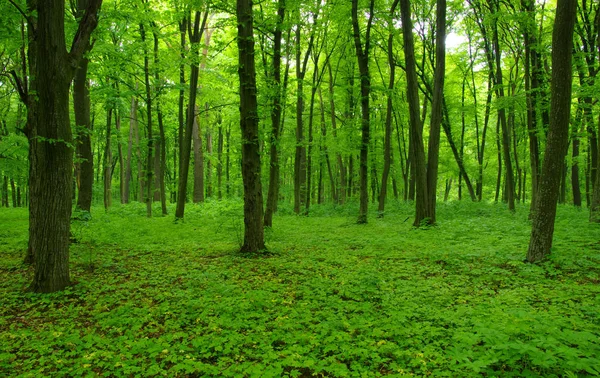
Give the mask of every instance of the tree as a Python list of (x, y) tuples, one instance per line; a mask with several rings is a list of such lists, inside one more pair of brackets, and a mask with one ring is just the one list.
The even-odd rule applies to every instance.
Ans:
[(367, 26), (365, 34), (365, 44), (363, 49), (361, 39), (358, 18), (358, 0), (352, 0), (352, 20), (354, 40), (360, 75), (361, 111), (362, 115), (361, 120), (361, 127), (362, 135), (360, 149), (360, 167), (359, 171), (360, 177), (360, 202), (359, 213), (357, 223), (367, 223), (368, 199), (368, 189), (367, 185), (368, 167), (368, 152), (370, 141), (370, 110), (369, 106), (371, 86), (371, 81), (369, 69), (369, 57), (371, 38), (371, 30), (374, 14), (374, 0), (370, 0), (369, 7)]
[(537, 262), (550, 253), (560, 185), (560, 176), (556, 173), (562, 171), (568, 147), (569, 123), (570, 119), (571, 97), (573, 33), (577, 3), (575, 0), (558, 0), (552, 40), (552, 65), (550, 123), (539, 188), (538, 196), (532, 222), (532, 230), (527, 257), (528, 262)]
[[(191, 46), (192, 60), (190, 67), (191, 72), (190, 77), (189, 98), (185, 131), (180, 146), (181, 150), (180, 159), (180, 170), (179, 177), (177, 201), (175, 219), (183, 219), (184, 216), (190, 156), (191, 151), (192, 135), (194, 128), (195, 116), (195, 107), (198, 83), (199, 67), (199, 63), (198, 59), (199, 53), (199, 44), (208, 16), (208, 11), (206, 11), (202, 20), (202, 25), (200, 25), (201, 12), (196, 10), (193, 24), (187, 22), (185, 18), (181, 23), (187, 25), (181, 27), (183, 31), (187, 26)], [(184, 41), (184, 36), (182, 35), (182, 44)], [(182, 99), (180, 96), (180, 104), (182, 104)], [(182, 79), (184, 73), (180, 73)]]
[(31, 197), (36, 199), (30, 205), (30, 217), (35, 220), (30, 228), (30, 236), (35, 268), (34, 278), (29, 290), (36, 292), (52, 292), (62, 290), (71, 283), (68, 269), (73, 165), (72, 136), (69, 117), (69, 88), (83, 54), (88, 48), (91, 34), (97, 24), (97, 13), (103, 0), (90, 0), (73, 40), (70, 51), (66, 50), (64, 14), (65, 0), (45, 0), (35, 4), (30, 0), (31, 9), (37, 10), (37, 23), (28, 25), (35, 30), (35, 43), (29, 45), (38, 62), (44, 62), (38, 65), (32, 79), (36, 81), (37, 96), (36, 119), (35, 130), (28, 130), (28, 134), (37, 136), (30, 143), (30, 162), (35, 179), (30, 186)]
[(385, 124), (384, 149), (384, 166), (382, 176), (382, 181), (378, 207), (378, 216), (383, 217), (387, 192), (387, 186), (391, 162), (391, 146), (392, 128), (391, 128), (393, 108), (393, 93), (395, 81), (395, 73), (396, 63), (394, 58), (393, 49), (394, 32), (393, 29), (393, 22), (395, 10), (398, 4), (399, 0), (394, 0), (390, 10), (388, 25), (389, 31), (387, 48), (388, 62), (390, 72), (387, 97), (387, 106)]
[(412, 163), (412, 169), (414, 169), (416, 185), (416, 213), (414, 225), (419, 226), (421, 220), (425, 219), (428, 207), (426, 166), (424, 146), (422, 136), (422, 123), (420, 117), (420, 111), (416, 65), (414, 50), (414, 41), (410, 5), (410, 0), (401, 0), (400, 4), (403, 36), (407, 85), (407, 101), (409, 106), (410, 124), (410, 143), (412, 147), (412, 153), (411, 157)]
[(264, 221), (264, 227), (272, 227), (272, 218), (276, 208), (279, 192), (279, 137), (281, 126), (282, 107), (281, 102), (281, 50), (282, 26), (285, 16), (285, 0), (278, 0), (277, 15), (275, 30), (273, 34), (274, 41), (273, 54), (273, 80), (272, 84), (273, 94), (273, 103), (271, 113), (271, 136), (270, 157), (269, 186)]
[[(94, 173), (92, 147), (90, 135), (91, 131), (90, 108), (89, 85), (87, 77), (89, 59), (84, 54), (76, 71), (73, 83), (73, 97), (74, 111), (76, 126), (76, 135), (75, 139), (76, 149), (76, 179), (78, 191), (77, 202), (76, 208), (89, 212), (91, 208), (92, 200), (92, 194)], [(88, 5), (89, 0), (77, 0), (77, 7), (78, 17), (82, 17)]]
[(258, 126), (259, 122), (256, 81), (256, 74), (254, 58), (254, 42), (252, 0), (237, 0), (236, 14), (237, 18), (237, 38), (239, 62), (238, 68), (240, 96), (240, 124), (242, 135), (242, 175), (244, 186), (244, 222), (245, 226), (244, 239), (241, 251), (249, 253), (262, 252), (265, 248), (263, 222), (263, 202), (262, 187), (260, 179), (261, 165), (259, 150), (259, 139)]
[[(445, 71), (445, 50), (446, 28), (446, 0), (437, 0), (436, 9), (436, 44), (434, 80), (432, 102), (428, 151), (427, 174), (427, 210), (426, 215), (429, 223), (436, 224), (436, 199), (438, 172), (440, 129), (442, 121), (442, 111)], [(415, 223), (420, 223), (427, 219), (415, 219)], [(471, 188), (471, 194), (473, 197), (473, 192)]]

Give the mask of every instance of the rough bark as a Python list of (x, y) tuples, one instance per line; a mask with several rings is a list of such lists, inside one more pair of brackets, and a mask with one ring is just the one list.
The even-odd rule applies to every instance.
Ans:
[[(389, 25), (390, 31), (388, 38), (388, 52), (389, 78), (387, 98), (387, 106), (385, 124), (384, 149), (384, 163), (382, 175), (382, 180), (378, 206), (378, 216), (383, 217), (384, 213), (387, 190), (388, 179), (391, 165), (391, 145), (393, 102), (393, 93), (395, 81), (395, 70), (396, 66), (393, 53), (393, 44), (394, 34), (391, 29), (393, 25)], [(390, 12), (390, 19), (389, 23), (391, 24), (394, 17), (395, 10), (398, 4), (399, 0), (394, 0)]]
[(130, 112), (130, 123), (128, 141), (126, 162), (125, 163), (125, 179), (123, 189), (123, 203), (129, 203), (130, 191), (130, 184), (132, 177), (132, 163), (133, 147), (133, 143), (135, 132), (134, 132), (137, 128), (137, 101), (135, 96), (132, 97)]
[[(84, 56), (81, 60), (75, 74), (73, 82), (73, 100), (76, 129), (75, 143), (76, 145), (76, 162), (75, 166), (78, 194), (76, 207), (77, 209), (89, 212), (91, 208), (93, 183), (94, 173), (92, 148), (90, 135), (91, 131), (90, 108), (89, 85), (87, 78), (87, 73), (89, 60)], [(77, 5), (77, 9), (78, 17), (82, 17), (88, 4), (88, 0), (78, 0)]]
[(153, 185), (153, 177), (154, 173), (153, 166), (154, 142), (153, 138), (152, 111), (153, 96), (150, 81), (149, 54), (146, 45), (146, 38), (145, 27), (143, 23), (140, 23), (139, 27), (142, 44), (144, 45), (144, 71), (146, 112), (147, 146), (145, 181), (146, 190), (145, 197), (147, 217), (152, 217)]
[[(442, 119), (442, 112), (445, 69), (445, 49), (446, 27), (446, 0), (437, 0), (436, 7), (436, 49), (435, 56), (436, 64), (434, 74), (434, 85), (433, 89), (428, 150), (427, 173), (427, 197), (425, 218), (414, 220), (420, 224), (427, 219), (428, 223), (432, 224), (436, 223), (436, 199), (438, 173), (439, 151), (440, 135)], [(462, 163), (462, 152), (459, 159)]]
[(105, 149), (102, 165), (103, 169), (103, 201), (105, 210), (108, 210), (112, 203), (112, 191), (111, 187), (112, 175), (112, 160), (111, 137), (111, 128), (113, 109), (113, 104), (108, 104), (107, 114)]
[[(186, 198), (187, 185), (189, 170), (189, 164), (193, 131), (195, 119), (195, 107), (197, 91), (199, 70), (199, 64), (196, 62), (190, 65), (191, 74), (190, 76), (189, 103), (187, 111), (186, 127), (182, 142), (180, 146), (181, 150), (180, 161), (180, 169), (177, 200), (175, 219), (183, 219), (184, 215)], [(200, 20), (201, 12), (196, 10), (194, 19), (193, 32), (189, 30), (192, 56), (197, 59), (199, 52), (199, 42), (208, 16), (208, 12), (205, 13), (202, 22), (202, 26), (200, 26)]]
[(244, 241), (240, 251), (246, 253), (257, 253), (265, 250), (263, 222), (263, 200), (260, 176), (261, 162), (259, 151), (257, 88), (256, 87), (256, 74), (254, 58), (253, 20), (252, 7), (252, 0), (237, 0), (236, 12), (238, 27), (238, 33), (237, 38), (239, 61), (238, 71), (240, 84), (240, 124), (242, 135), (242, 174), (244, 190)]
[(572, 85), (572, 66), (573, 32), (577, 2), (573, 0), (558, 0), (552, 40), (552, 67), (550, 122), (546, 150), (542, 167), (542, 172), (537, 201), (532, 223), (532, 232), (527, 257), (528, 262), (535, 262), (544, 258), (551, 251), (555, 217), (560, 184), (560, 176), (555, 173), (562, 171), (568, 147), (568, 140)]
[(361, 41), (360, 30), (358, 19), (358, 0), (352, 0), (352, 19), (354, 42), (361, 80), (360, 79), (361, 107), (361, 129), (362, 133), (360, 149), (359, 178), (360, 181), (359, 212), (357, 223), (367, 223), (368, 201), (368, 188), (367, 184), (368, 172), (368, 153), (370, 141), (370, 92), (371, 81), (369, 69), (370, 35), (374, 12), (374, 0), (370, 1), (364, 48)]
[[(163, 216), (167, 215), (168, 213), (166, 205), (166, 187), (165, 183), (166, 165), (166, 141), (161, 103), (161, 89), (156, 87), (156, 104), (157, 120), (159, 128), (159, 137), (157, 141), (156, 146), (158, 166), (156, 170), (157, 184), (159, 191), (159, 197), (161, 204), (161, 212)], [(155, 78), (156, 83), (160, 83), (159, 62), (159, 40), (156, 25), (153, 24), (154, 52)]]
[(36, 4), (37, 16), (37, 27), (35, 27), (35, 43), (30, 45), (30, 49), (34, 49), (35, 59), (45, 64), (36, 65), (33, 75), (35, 82), (37, 102), (35, 116), (35, 131), (28, 130), (28, 137), (35, 135), (36, 141), (30, 145), (30, 162), (34, 179), (30, 184), (30, 197), (35, 200), (31, 200), (30, 215), (34, 220), (30, 225), (30, 244), (32, 248), (35, 268), (33, 281), (30, 286), (30, 290), (36, 292), (53, 292), (63, 289), (70, 284), (69, 265), (69, 244), (72, 197), (73, 160), (72, 137), (69, 115), (69, 87), (84, 52), (88, 49), (90, 35), (98, 23), (96, 16), (102, 0), (91, 0), (78, 26), (70, 51), (66, 50), (64, 23), (64, 0), (46, 0)]
[(274, 39), (273, 56), (273, 79), (272, 84), (273, 98), (271, 114), (271, 127), (269, 184), (265, 214), (264, 219), (264, 227), (272, 227), (273, 215), (275, 211), (279, 194), (279, 140), (282, 110), (281, 101), (281, 50), (282, 26), (285, 16), (285, 0), (278, 0), (277, 21), (273, 35)]
[[(514, 212), (515, 208), (515, 195), (514, 174), (510, 151), (511, 142), (510, 141), (510, 131), (506, 115), (506, 109), (501, 105), (498, 109), (498, 117), (501, 128), (501, 137), (502, 153), (505, 170), (505, 180), (507, 201), (509, 210)], [(500, 45), (499, 41), (497, 20), (494, 20), (492, 27), (492, 42), (494, 51), (496, 70), (496, 95), (499, 101), (503, 101), (505, 97), (501, 59)], [(493, 13), (497, 13), (499, 6), (498, 0), (490, 0), (491, 7)]]
[(194, 116), (193, 133), (192, 135), (193, 139), (194, 161), (194, 175), (193, 198), (193, 203), (197, 203), (204, 202), (205, 198), (204, 189), (204, 155), (202, 143), (202, 137), (200, 123), (200, 116), (195, 114)]
[(420, 226), (420, 221), (426, 218), (427, 211), (428, 207), (426, 166), (421, 123), (416, 65), (414, 51), (414, 41), (411, 15), (410, 0), (400, 0), (401, 11), (402, 27), (404, 42), (405, 63), (407, 80), (407, 101), (409, 106), (410, 122), (410, 139), (412, 147), (412, 157), (411, 155), (412, 166), (411, 170), (414, 169), (416, 185), (416, 202), (415, 200), (416, 212), (414, 226)]

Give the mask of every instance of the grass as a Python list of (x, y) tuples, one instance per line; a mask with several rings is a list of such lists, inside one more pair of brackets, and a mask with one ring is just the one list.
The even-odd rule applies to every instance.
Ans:
[(71, 246), (71, 272), (75, 284), (62, 293), (39, 295), (24, 292), (33, 270), (21, 264), (27, 237), (27, 210), (0, 209), (0, 376), (147, 376), (300, 377), (443, 376), (560, 377), (599, 376), (600, 364), (600, 227), (587, 222), (587, 212), (560, 206), (551, 258), (540, 265), (523, 264), (530, 232), (526, 206), (511, 215), (503, 205), (450, 202), (439, 205), (439, 226), (426, 229), (411, 228), (412, 205), (394, 203), (384, 219), (376, 219), (373, 212), (367, 225), (355, 225), (356, 207), (315, 207), (310, 217), (295, 217), (284, 206), (266, 234), (270, 257), (248, 258), (236, 253), (242, 238), (241, 202), (226, 201), (188, 207), (185, 223), (174, 223), (172, 216), (146, 219), (144, 205), (115, 206), (108, 214), (95, 207), (91, 221), (72, 223), (76, 243)]

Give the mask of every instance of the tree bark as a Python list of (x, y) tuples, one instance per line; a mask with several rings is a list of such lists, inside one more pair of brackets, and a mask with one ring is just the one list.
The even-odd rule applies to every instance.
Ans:
[(368, 207), (368, 187), (367, 183), (368, 173), (368, 153), (370, 142), (370, 92), (371, 81), (369, 69), (370, 35), (374, 12), (374, 0), (370, 1), (367, 25), (365, 36), (365, 41), (364, 50), (362, 45), (358, 20), (358, 0), (352, 0), (352, 20), (355, 49), (361, 78), (360, 85), (361, 101), (361, 127), (362, 135), (360, 149), (360, 167), (359, 171), (360, 181), (360, 188), (359, 213), (357, 223), (367, 223)]
[(107, 106), (107, 115), (106, 132), (105, 151), (103, 157), (103, 161), (102, 165), (103, 169), (103, 198), (104, 206), (105, 210), (108, 210), (112, 203), (112, 192), (111, 188), (112, 174), (112, 161), (111, 138), (111, 128), (113, 108), (114, 105), (109, 103)]
[[(159, 138), (156, 146), (158, 165), (156, 170), (157, 186), (159, 189), (159, 197), (161, 204), (161, 212), (164, 217), (168, 214), (166, 204), (166, 188), (165, 184), (166, 164), (166, 142), (163, 119), (163, 115), (161, 107), (161, 96), (160, 98), (161, 89), (156, 87), (156, 106), (157, 118), (159, 129)], [(159, 39), (155, 24), (153, 22), (154, 52), (155, 78), (156, 83), (160, 83), (159, 62)]]
[[(506, 111), (502, 104), (498, 109), (498, 117), (501, 127), (501, 139), (502, 151), (505, 169), (505, 178), (508, 207), (510, 211), (515, 211), (515, 195), (514, 174), (510, 151), (510, 131), (506, 116)], [(496, 68), (496, 95), (499, 101), (503, 101), (505, 96), (501, 60), (501, 54), (499, 41), (497, 20), (492, 24), (493, 34), (492, 40), (494, 52)], [(493, 13), (498, 13), (499, 4), (498, 0), (489, 0)]]
[[(76, 207), (77, 209), (89, 212), (91, 208), (93, 188), (94, 171), (91, 138), (90, 102), (89, 91), (89, 84), (87, 78), (87, 73), (89, 60), (84, 56), (81, 60), (75, 74), (73, 82), (73, 100), (76, 129), (76, 135), (75, 139), (77, 160), (75, 166), (78, 194)], [(77, 5), (77, 9), (78, 17), (82, 17), (88, 5), (88, 0), (78, 0)]]
[(382, 175), (382, 180), (378, 206), (378, 217), (383, 217), (384, 213), (389, 173), (391, 165), (391, 145), (393, 102), (393, 93), (395, 81), (395, 70), (396, 66), (393, 53), (393, 41), (394, 37), (392, 21), (394, 17), (395, 10), (398, 4), (399, 0), (394, 0), (390, 10), (390, 17), (388, 26), (390, 29), (387, 46), (388, 50), (389, 80), (387, 98), (387, 106), (385, 124), (384, 149), (384, 163)]
[(125, 171), (125, 178), (123, 190), (123, 203), (129, 203), (130, 191), (130, 184), (132, 177), (132, 169), (133, 141), (137, 127), (137, 101), (135, 96), (132, 98), (130, 112), (130, 122), (128, 142), (126, 162)]
[(269, 184), (265, 214), (264, 219), (264, 227), (272, 227), (273, 215), (275, 211), (279, 194), (279, 140), (282, 110), (281, 101), (281, 50), (282, 26), (285, 16), (285, 0), (278, 0), (277, 20), (274, 33), (273, 62), (273, 82), (272, 86), (273, 94), (273, 100), (271, 114), (271, 131)]
[[(199, 70), (199, 64), (196, 62), (191, 64), (191, 68), (189, 96), (189, 102), (187, 112), (186, 128), (182, 143), (180, 146), (181, 150), (180, 161), (180, 169), (178, 191), (175, 219), (183, 219), (184, 215), (186, 198), (187, 185), (189, 170), (189, 164), (193, 131), (195, 119), (195, 107), (197, 91)], [(192, 57), (197, 58), (199, 53), (199, 43), (208, 15), (208, 10), (205, 14), (202, 21), (202, 26), (200, 26), (200, 20), (201, 12), (196, 10), (194, 20), (192, 33), (190, 25), (189, 29)]]
[(192, 133), (193, 140), (194, 158), (194, 176), (193, 199), (193, 203), (197, 203), (204, 202), (205, 198), (204, 191), (204, 158), (202, 142), (202, 136), (200, 126), (200, 116), (196, 114), (198, 107), (194, 113), (193, 135)]
[(260, 176), (261, 162), (259, 151), (259, 145), (258, 124), (259, 120), (257, 99), (256, 76), (254, 57), (254, 50), (252, 0), (237, 0), (236, 14), (238, 26), (237, 45), (238, 43), (239, 63), (238, 70), (240, 85), (240, 124), (242, 135), (242, 175), (244, 187), (244, 241), (240, 251), (246, 253), (257, 253), (265, 250), (263, 222), (263, 200)]
[(146, 191), (145, 198), (147, 213), (147, 217), (152, 217), (153, 187), (153, 160), (154, 146), (152, 120), (152, 89), (150, 83), (149, 54), (146, 45), (146, 37), (144, 24), (140, 22), (140, 34), (142, 43), (144, 46), (144, 73), (146, 96), (146, 111), (147, 133), (147, 148), (145, 180)]
[(410, 137), (412, 148), (412, 169), (414, 169), (416, 185), (416, 202), (415, 200), (416, 212), (414, 226), (420, 226), (421, 221), (427, 217), (428, 202), (427, 191), (427, 178), (424, 147), (423, 143), (419, 101), (418, 87), (416, 67), (416, 62), (414, 52), (414, 43), (410, 4), (410, 0), (400, 0), (401, 10), (402, 28), (404, 40), (404, 45), (405, 61), (407, 81), (407, 101), (409, 106), (410, 122)]
[[(442, 121), (442, 112), (445, 69), (445, 49), (446, 27), (446, 0), (437, 0), (436, 5), (436, 51), (435, 55), (436, 65), (434, 73), (434, 85), (432, 97), (432, 106), (430, 124), (428, 151), (427, 174), (427, 210), (423, 219), (416, 219), (415, 223), (420, 223), (426, 220), (431, 224), (436, 224), (436, 206), (439, 153), (440, 133), (440, 128)], [(462, 162), (462, 153), (459, 160)]]
[(537, 201), (532, 223), (532, 232), (527, 257), (528, 262), (535, 262), (544, 258), (551, 251), (555, 217), (560, 184), (560, 176), (555, 173), (562, 171), (565, 156), (567, 152), (572, 88), (572, 67), (573, 31), (577, 4), (576, 0), (558, 0), (552, 40), (552, 69), (550, 123), (547, 143)]
[(36, 109), (34, 113), (36, 118), (33, 131), (28, 130), (28, 138), (34, 136), (35, 142), (30, 145), (30, 162), (34, 179), (30, 184), (31, 199), (30, 218), (35, 219), (30, 225), (30, 244), (32, 248), (35, 268), (33, 281), (29, 287), (31, 291), (44, 293), (62, 290), (70, 284), (69, 265), (69, 244), (72, 198), (73, 157), (71, 128), (69, 117), (69, 88), (77, 67), (84, 53), (88, 48), (90, 35), (97, 25), (97, 13), (102, 0), (91, 0), (79, 24), (70, 51), (66, 50), (64, 23), (64, 0), (46, 0), (35, 4), (37, 15), (37, 27), (30, 25), (35, 31), (35, 43), (30, 45), (31, 53), (36, 55), (35, 60), (43, 63), (35, 66), (34, 76), (37, 100)]

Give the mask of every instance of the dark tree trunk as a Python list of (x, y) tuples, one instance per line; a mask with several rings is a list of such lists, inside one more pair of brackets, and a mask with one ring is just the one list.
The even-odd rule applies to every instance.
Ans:
[(571, 182), (573, 197), (573, 204), (577, 207), (581, 207), (582, 203), (581, 191), (580, 187), (579, 168), (579, 149), (580, 145), (579, 134), (579, 127), (582, 122), (582, 112), (578, 110), (578, 113), (572, 129), (572, 154), (571, 177)]
[[(502, 105), (498, 109), (498, 116), (502, 131), (501, 138), (502, 151), (505, 169), (506, 195), (507, 195), (508, 207), (510, 211), (515, 211), (515, 191), (513, 167), (511, 159), (510, 149), (511, 145), (510, 140), (510, 132), (505, 109)], [(497, 20), (492, 24), (493, 34), (493, 44), (496, 67), (496, 95), (499, 101), (503, 101), (505, 97), (501, 61), (501, 54), (499, 41)], [(499, 6), (498, 0), (489, 0), (492, 8), (492, 13), (497, 13)]]
[(125, 172), (125, 180), (123, 190), (123, 203), (129, 203), (130, 191), (130, 184), (132, 177), (132, 166), (133, 144), (133, 140), (136, 134), (137, 126), (137, 101), (136, 96), (132, 97), (130, 112), (130, 124), (128, 142)]
[[(191, 152), (192, 136), (195, 120), (195, 107), (197, 91), (199, 70), (199, 63), (191, 63), (190, 88), (185, 133), (181, 144), (180, 167), (177, 201), (175, 219), (183, 219), (184, 215), (185, 207), (190, 156)], [(205, 13), (202, 22), (202, 26), (200, 26), (200, 20), (201, 12), (196, 10), (194, 19), (193, 32), (190, 31), (190, 40), (192, 52), (192, 56), (196, 58), (199, 54), (199, 42), (208, 16), (208, 12)]]
[[(442, 121), (442, 112), (445, 69), (445, 49), (446, 27), (446, 0), (437, 0), (436, 5), (436, 64), (434, 76), (434, 85), (432, 97), (432, 106), (429, 137), (427, 171), (427, 196), (425, 217), (420, 219), (415, 219), (415, 225), (425, 221), (431, 224), (436, 224), (436, 197), (437, 187), (439, 154), (440, 132), (440, 128)], [(462, 162), (462, 153), (459, 160)]]
[(573, 0), (558, 0), (553, 32), (552, 53), (551, 108), (549, 132), (547, 139), (547, 143), (537, 201), (532, 223), (532, 232), (527, 257), (528, 262), (535, 262), (540, 260), (550, 253), (551, 248), (560, 182), (560, 176), (555, 173), (560, 172), (564, 164), (564, 160), (568, 147), (568, 140), (572, 85), (572, 66), (573, 32), (577, 3)]
[(304, 144), (303, 117), (304, 106), (303, 89), (303, 82), (304, 76), (301, 69), (300, 40), (300, 28), (298, 25), (296, 35), (296, 64), (297, 86), (296, 124), (296, 143), (294, 165), (294, 213), (299, 214), (305, 198), (306, 165), (305, 161), (306, 157), (306, 150)]
[(281, 127), (281, 117), (282, 113), (281, 98), (281, 50), (282, 26), (285, 16), (285, 0), (278, 0), (277, 20), (275, 30), (273, 35), (274, 39), (273, 56), (273, 107), (271, 111), (271, 132), (269, 184), (264, 222), (264, 227), (272, 227), (273, 214), (275, 211), (279, 194), (279, 138)]
[[(330, 110), (331, 116), (333, 139), (337, 142), (337, 125), (336, 110), (334, 98), (334, 83), (335, 81), (331, 67), (330, 61), (327, 61), (327, 66), (329, 74), (329, 83), (328, 87), (329, 91)], [(337, 195), (337, 199), (340, 204), (345, 203), (346, 195), (346, 169), (343, 161), (342, 154), (338, 151), (336, 154), (340, 180), (339, 181), (339, 192)]]
[(539, 156), (539, 142), (537, 134), (537, 101), (538, 81), (536, 77), (537, 57), (536, 47), (537, 43), (534, 32), (535, 12), (535, 0), (527, 0), (523, 2), (525, 10), (528, 14), (526, 20), (524, 35), (525, 51), (525, 85), (527, 108), (527, 127), (529, 139), (529, 155), (531, 174), (531, 187), (530, 218), (532, 215), (532, 211), (535, 207), (539, 182), (540, 165)]
[[(207, 121), (206, 138), (206, 197), (211, 199), (212, 195), (212, 151), (213, 153), (212, 146), (213, 143), (212, 138), (212, 132), (208, 127), (208, 123)], [(208, 103), (205, 104), (208, 106)], [(208, 120), (208, 115), (207, 118)]]
[(194, 120), (192, 138), (193, 136), (194, 162), (194, 176), (193, 199), (193, 203), (197, 203), (204, 202), (205, 198), (204, 191), (204, 158), (202, 142), (202, 137), (200, 127), (200, 116), (195, 114), (197, 112), (194, 112)]
[(237, 0), (236, 12), (238, 24), (238, 34), (237, 39), (239, 55), (239, 64), (238, 69), (240, 84), (240, 124), (242, 135), (242, 175), (244, 186), (244, 241), (240, 251), (247, 253), (253, 253), (260, 252), (265, 250), (263, 222), (263, 200), (260, 176), (261, 162), (259, 151), (258, 112), (255, 65), (254, 54), (252, 0)]
[[(168, 214), (166, 203), (166, 189), (165, 185), (166, 163), (166, 142), (163, 119), (163, 115), (161, 107), (160, 88), (156, 88), (157, 93), (156, 98), (156, 106), (157, 118), (159, 129), (159, 138), (156, 146), (158, 166), (156, 172), (157, 182), (157, 186), (159, 189), (159, 197), (161, 204), (161, 212), (164, 217)], [(159, 47), (159, 40), (156, 27), (153, 23), (154, 51), (155, 77), (156, 83), (160, 83), (159, 64), (159, 57), (158, 53)]]
[(363, 49), (362, 45), (358, 20), (358, 0), (352, 0), (352, 19), (354, 42), (361, 80), (360, 82), (361, 104), (361, 127), (362, 135), (360, 149), (360, 163), (359, 167), (360, 193), (360, 201), (359, 213), (357, 223), (367, 223), (368, 203), (368, 188), (367, 184), (368, 172), (368, 152), (370, 141), (370, 110), (369, 105), (370, 99), (371, 81), (369, 69), (370, 35), (372, 23), (374, 15), (374, 0), (370, 1), (368, 16), (367, 26), (365, 34), (365, 44)]
[[(387, 99), (387, 106), (385, 124), (384, 149), (384, 163), (382, 175), (381, 191), (380, 192), (378, 208), (378, 216), (382, 218), (384, 214), (388, 180), (391, 163), (391, 139), (392, 129), (391, 125), (392, 121), (393, 103), (393, 93), (395, 81), (395, 70), (396, 66), (393, 53), (393, 40), (394, 34), (392, 30), (393, 25), (389, 25), (390, 31), (388, 38), (388, 63), (390, 71)], [(399, 0), (394, 0), (390, 10), (390, 24), (392, 22), (396, 7), (397, 7)], [(397, 198), (397, 194), (395, 191), (395, 195)]]
[(105, 151), (103, 157), (102, 168), (103, 166), (103, 199), (105, 210), (108, 210), (112, 203), (112, 192), (111, 188), (112, 174), (112, 161), (111, 138), (111, 128), (113, 108), (113, 104), (107, 104), (107, 115)]
[(14, 208), (18, 207), (17, 202), (16, 187), (15, 182), (13, 178), (10, 179), (11, 193), (12, 204), (13, 208)]
[[(73, 100), (76, 129), (75, 139), (77, 160), (75, 166), (78, 194), (76, 207), (77, 209), (89, 212), (91, 208), (94, 176), (93, 157), (91, 141), (90, 100), (89, 93), (89, 84), (87, 79), (88, 59), (84, 56), (81, 60), (75, 74), (73, 82)], [(77, 4), (78, 12), (78, 17), (82, 16), (88, 4), (88, 0), (78, 0)]]
[[(180, 87), (178, 101), (178, 129), (176, 145), (178, 149), (178, 155), (177, 163), (175, 163), (176, 171), (181, 175), (182, 168), (181, 161), (182, 163), (184, 130), (186, 126), (185, 115), (185, 60), (186, 42), (187, 18), (185, 18), (179, 22), (180, 44), (180, 52), (179, 81)], [(179, 177), (174, 174), (174, 186), (179, 183)], [(178, 199), (179, 197), (177, 190), (175, 190), (174, 199), (179, 205)]]
[[(320, 111), (321, 117), (321, 129), (322, 141), (321, 150), (326, 162), (329, 180), (330, 181), (331, 193), (333, 203), (338, 203), (337, 194), (337, 190), (333, 171), (332, 166), (329, 155), (329, 152), (326, 141), (327, 141), (327, 133), (325, 113), (325, 107), (323, 99), (322, 94), (321, 88), (319, 88)], [(322, 178), (322, 171), (320, 176)]]
[(145, 198), (147, 213), (147, 217), (152, 217), (153, 185), (153, 160), (154, 146), (152, 120), (152, 89), (150, 83), (149, 55), (146, 43), (146, 37), (144, 23), (140, 23), (140, 34), (142, 43), (144, 46), (144, 73), (146, 97), (146, 112), (147, 134), (147, 148), (145, 180), (146, 190)]
[(77, 67), (84, 53), (88, 48), (90, 35), (97, 23), (96, 15), (102, 0), (91, 0), (81, 20), (70, 51), (67, 53), (64, 26), (64, 0), (46, 0), (36, 4), (37, 17), (37, 27), (35, 27), (35, 43), (30, 44), (30, 53), (36, 56), (36, 60), (45, 64), (36, 65), (34, 73), (37, 102), (35, 111), (36, 123), (27, 125), (35, 128), (27, 130), (29, 140), (35, 139), (30, 145), (30, 161), (33, 179), (30, 183), (31, 198), (30, 209), (30, 245), (32, 249), (35, 269), (33, 281), (30, 286), (30, 291), (43, 293), (61, 290), (70, 284), (69, 267), (69, 243), (72, 199), (73, 151), (71, 147), (72, 137), (69, 116), (69, 88)]
[(410, 120), (410, 139), (412, 147), (412, 154), (411, 159), (412, 165), (411, 170), (414, 170), (416, 186), (416, 213), (414, 226), (419, 227), (421, 220), (427, 218), (428, 201), (427, 192), (427, 178), (424, 147), (423, 143), (419, 101), (418, 87), (415, 56), (414, 51), (413, 25), (411, 15), (410, 0), (401, 0), (401, 14), (404, 43), (405, 62), (407, 81), (407, 101), (409, 106)]
[(218, 130), (217, 153), (217, 196), (218, 200), (222, 200), (222, 184), (223, 162), (223, 157), (222, 159), (223, 153), (223, 132), (222, 117), (220, 111), (217, 120), (218, 126)]
[(125, 186), (124, 185), (126, 180), (125, 177), (126, 173), (122, 146), (121, 133), (121, 120), (120, 111), (117, 109), (115, 122), (115, 126), (117, 133), (117, 146), (119, 169), (119, 173), (120, 177), (119, 182), (119, 188), (120, 200), (121, 204), (125, 204), (125, 193), (124, 195)]
[(229, 125), (228, 124), (226, 131), (225, 140), (226, 138), (226, 172), (225, 177), (226, 175), (226, 193), (228, 197), (229, 197), (231, 193), (230, 174), (230, 166), (231, 166), (230, 162), (231, 158), (230, 157), (231, 135), (231, 130)]

